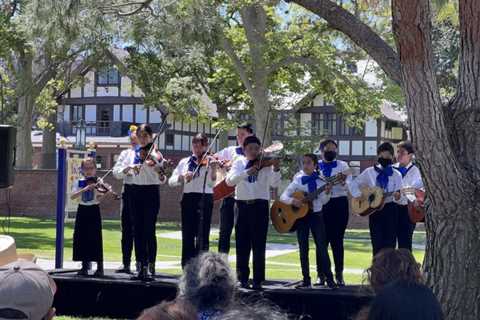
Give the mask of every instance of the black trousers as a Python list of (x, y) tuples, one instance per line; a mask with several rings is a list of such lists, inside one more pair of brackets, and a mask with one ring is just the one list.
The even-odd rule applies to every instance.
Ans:
[(134, 240), (133, 217), (130, 211), (131, 207), (130, 201), (132, 201), (132, 186), (125, 184), (124, 189), (122, 196), (121, 226), (122, 233), (121, 237), (122, 259), (124, 266), (130, 266)]
[(311, 282), (309, 268), (309, 240), (310, 230), (312, 233), (315, 244), (317, 268), (317, 275), (319, 276), (323, 274), (328, 278), (332, 279), (333, 277), (331, 270), (331, 264), (328, 256), (324, 218), (323, 213), (321, 212), (314, 213), (310, 212), (303, 218), (296, 221), (296, 227), (297, 239), (299, 244), (300, 254), (300, 259), (303, 279)]
[(244, 282), (248, 281), (250, 273), (249, 264), (250, 252), (253, 252), (253, 282), (260, 285), (265, 279), (265, 259), (266, 243), (269, 219), (269, 204), (267, 200), (256, 200), (253, 202), (237, 201), (238, 213), (237, 222), (235, 228), (236, 241), (237, 275), (239, 281)]
[(335, 273), (339, 274), (343, 273), (344, 267), (344, 241), (345, 231), (348, 225), (349, 213), (348, 198), (346, 197), (331, 198), (329, 202), (323, 207), (322, 211), (325, 224), (327, 247), (330, 245), (332, 251), (335, 268)]
[(213, 205), (213, 194), (204, 194), (204, 199), (203, 222), (201, 227), (203, 231), (203, 240), (201, 245), (198, 238), (200, 229), (200, 216), (198, 211), (202, 197), (202, 193), (184, 193), (181, 202), (182, 228), (182, 254), (181, 263), (183, 268), (188, 263), (190, 259), (196, 256), (201, 251), (208, 251), (209, 247), (209, 238)]
[(369, 216), (369, 225), (372, 247), (374, 256), (380, 251), (385, 248), (395, 248), (396, 244), (396, 232), (398, 217), (398, 205), (392, 202), (386, 204), (382, 210), (376, 212)]
[(219, 237), (218, 250), (219, 252), (228, 254), (230, 250), (230, 243), (232, 231), (234, 226), (235, 214), (235, 199), (232, 197), (228, 197), (223, 200), (222, 205), (220, 209), (220, 226)]
[(149, 263), (155, 263), (157, 251), (156, 232), (156, 223), (160, 205), (159, 185), (132, 185), (131, 192), (132, 190), (131, 208), (130, 212), (133, 216), (134, 234), (134, 243), (137, 261), (143, 266), (145, 266)]
[(398, 244), (398, 248), (403, 248), (412, 251), (412, 243), (413, 233), (417, 224), (411, 222), (408, 212), (408, 205), (398, 205), (398, 216), (396, 234), (396, 239)]
[(75, 221), (73, 237), (73, 261), (91, 262), (89, 261), (102, 262), (103, 260), (102, 224), (99, 205), (85, 205), (79, 204)]

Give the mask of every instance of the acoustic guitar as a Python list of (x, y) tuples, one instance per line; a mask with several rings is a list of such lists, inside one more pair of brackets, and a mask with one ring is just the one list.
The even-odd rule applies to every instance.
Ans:
[(314, 200), (326, 189), (327, 185), (334, 185), (345, 181), (345, 176), (350, 173), (350, 169), (336, 175), (325, 179), (327, 184), (326, 184), (312, 192), (308, 192), (298, 191), (293, 193), (292, 197), (303, 202), (303, 206), (299, 207), (283, 203), (279, 200), (275, 200), (270, 210), (270, 214), (273, 226), (280, 233), (286, 233), (290, 231), (297, 220), (306, 216), (310, 208), (310, 203)]
[(362, 194), (361, 199), (351, 198), (351, 205), (350, 205), (352, 213), (364, 217), (368, 216), (379, 210), (383, 209), (385, 202), (385, 198), (391, 196), (395, 192), (390, 192), (384, 193), (383, 189), (379, 187), (361, 187), (360, 190)]
[(425, 191), (418, 189), (414, 189), (412, 190), (410, 189), (405, 192), (408, 200), (408, 211), (409, 217), (412, 223), (417, 223), (425, 221), (425, 209), (424, 205), (425, 199)]

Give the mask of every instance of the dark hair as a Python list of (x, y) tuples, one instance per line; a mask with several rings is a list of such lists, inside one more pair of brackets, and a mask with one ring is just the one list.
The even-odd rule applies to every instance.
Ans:
[(264, 299), (260, 299), (262, 300), (248, 301), (237, 305), (225, 313), (214, 318), (216, 320), (289, 320), (288, 314), (284, 313), (279, 307)]
[(337, 149), (338, 147), (338, 146), (335, 140), (329, 138), (327, 139), (326, 139), (320, 142), (320, 143), (319, 147), (320, 151), (324, 151), (323, 150), (327, 145), (331, 143), (332, 144), (334, 144)]
[(385, 143), (380, 144), (377, 149), (377, 155), (378, 155), (382, 152), (386, 151), (391, 153), (392, 156), (394, 156), (394, 149), (391, 143), (387, 142), (383, 142)]
[(242, 129), (247, 131), (248, 133), (253, 134), (253, 132), (252, 125), (249, 123), (243, 123), (239, 125), (238, 124), (237, 129)]
[(144, 310), (141, 315), (138, 319), (140, 320), (144, 319), (161, 320), (197, 320), (197, 312), (194, 306), (185, 300), (178, 298), (172, 301), (164, 301), (161, 303), (150, 308)]
[(318, 156), (316, 154), (312, 153), (307, 153), (302, 156), (307, 157), (311, 159), (317, 168), (318, 164)]
[(386, 319), (393, 320), (402, 320), (406, 319), (413, 320), (443, 320), (443, 315), (440, 304), (430, 288), (422, 284), (415, 283), (399, 280), (388, 285), (373, 299), (369, 312), (368, 320), (382, 320)]
[(415, 153), (415, 150), (412, 143), (409, 141), (401, 141), (397, 146), (397, 148), (402, 148), (406, 150), (409, 154)]
[(249, 144), (254, 143), (260, 145), (261, 145), (261, 141), (257, 138), (259, 137), (254, 136), (250, 136), (246, 138), (245, 139), (243, 145), (243, 147), (245, 147)]
[(136, 133), (139, 134), (139, 132), (146, 132), (148, 135), (153, 136), (153, 131), (150, 125), (148, 124), (141, 124), (137, 129)]
[(397, 249), (387, 248), (382, 250), (376, 255), (373, 257), (372, 264), (366, 271), (369, 284), (375, 292), (381, 291), (385, 285), (393, 281), (400, 280), (415, 283), (423, 283), (424, 281), (419, 265), (410, 251), (406, 249)]
[(206, 134), (204, 133), (197, 133), (192, 139), (192, 143), (200, 142), (203, 146), (208, 145), (208, 138)]

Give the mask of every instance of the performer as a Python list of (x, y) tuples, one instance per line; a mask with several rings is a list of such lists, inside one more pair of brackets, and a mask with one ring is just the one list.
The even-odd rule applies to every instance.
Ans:
[[(218, 251), (224, 253), (228, 254), (230, 250), (230, 241), (235, 219), (235, 200), (233, 195), (222, 200), (222, 205), (220, 209), (220, 229), (219, 236)], [(233, 161), (239, 157), (244, 155), (243, 148), (243, 143), (246, 137), (253, 135), (252, 125), (247, 123), (237, 126), (237, 135), (236, 135), (238, 146), (231, 146), (223, 149), (216, 154), (221, 160), (229, 162), (229, 165), (224, 165), (224, 169), (229, 170)]]
[[(133, 248), (133, 216), (129, 210), (132, 195), (131, 188), (132, 190), (133, 172), (129, 168), (128, 164), (132, 164), (135, 157), (135, 153), (137, 149), (137, 139), (136, 134), (137, 126), (133, 125), (129, 129), (129, 136), (131, 147), (128, 149), (122, 151), (119, 156), (113, 169), (114, 176), (118, 179), (123, 179), (123, 185), (121, 209), (121, 225), (122, 233), (121, 244), (123, 265), (115, 272), (120, 273), (124, 273), (131, 274), (131, 259)], [(137, 267), (137, 272), (139, 271)]]
[[(412, 162), (415, 151), (412, 143), (408, 141), (404, 141), (397, 145), (397, 158), (398, 162), (392, 166), (402, 174), (402, 188), (411, 188), (424, 190), (424, 186), (419, 168)], [(406, 196), (402, 195), (398, 205), (399, 210), (396, 236), (399, 248), (404, 248), (412, 251), (412, 239), (416, 224), (412, 223), (409, 217), (408, 210), (408, 200)]]
[(162, 155), (153, 145), (153, 150), (150, 155), (149, 159), (145, 159), (152, 147), (153, 139), (153, 132), (151, 127), (147, 124), (143, 124), (137, 129), (136, 134), (140, 148), (137, 149), (133, 158), (131, 154), (123, 163), (123, 172), (130, 175), (133, 171), (131, 190), (131, 201), (128, 209), (133, 216), (134, 228), (134, 243), (137, 261), (140, 270), (136, 279), (147, 281), (151, 280), (148, 274), (155, 275), (155, 264), (157, 251), (156, 230), (156, 223), (160, 205), (159, 184), (164, 184), (167, 180), (162, 171), (164, 160)]
[[(347, 194), (347, 185), (351, 182), (352, 178), (350, 174), (345, 177), (346, 181), (342, 184), (338, 184), (333, 187), (331, 192), (330, 201), (324, 205), (322, 210), (325, 223), (327, 247), (330, 245), (332, 251), (335, 268), (335, 279), (338, 286), (345, 286), (343, 275), (344, 265), (344, 235), (348, 224), (349, 212), (349, 208)], [(319, 149), (322, 152), (323, 160), (319, 162), (320, 172), (325, 179), (347, 171), (350, 168), (346, 162), (336, 159), (337, 155), (337, 143), (331, 139), (326, 139), (320, 143)], [(324, 285), (325, 281), (325, 277), (321, 275), (317, 284)]]
[(261, 153), (261, 141), (255, 136), (249, 136), (244, 141), (243, 145), (245, 156), (235, 160), (230, 171), (227, 176), (226, 183), (231, 186), (236, 186), (235, 195), (238, 208), (238, 219), (235, 227), (236, 239), (237, 274), (241, 287), (245, 288), (249, 287), (248, 283), (250, 271), (249, 266), (249, 262), (250, 252), (253, 251), (253, 290), (262, 290), (262, 283), (265, 279), (265, 258), (266, 242), (269, 219), (269, 210), (270, 188), (279, 186), (281, 177), (280, 175), (279, 162), (276, 160), (272, 166), (261, 168), (258, 163)]
[(392, 168), (394, 151), (393, 146), (387, 142), (383, 142), (377, 149), (378, 161), (375, 165), (364, 170), (350, 185), (350, 191), (353, 197), (361, 199), (362, 195), (360, 187), (364, 186), (371, 187), (378, 186), (388, 193), (394, 194), (385, 198), (385, 205), (382, 210), (376, 212), (369, 216), (369, 225), (372, 247), (374, 257), (382, 248), (395, 248), (396, 225), (398, 218), (398, 207), (395, 202), (400, 201), (400, 190), (402, 186), (402, 178), (400, 173)]
[[(217, 169), (218, 163), (209, 156), (204, 156), (208, 148), (208, 139), (205, 133), (197, 133), (192, 140), (192, 156), (181, 159), (169, 180), (169, 185), (173, 187), (180, 186), (183, 182), (183, 194), (181, 202), (182, 252), (181, 264), (184, 268), (189, 260), (197, 255), (201, 251), (208, 251), (210, 228), (213, 205), (213, 187), (216, 180)], [(203, 238), (201, 245), (198, 240), (200, 223), (198, 210), (203, 206), (203, 224), (202, 226)], [(203, 163), (202, 159), (209, 164)]]
[(99, 204), (101, 200), (108, 196), (109, 192), (102, 195), (96, 191), (96, 164), (94, 158), (85, 158), (81, 164), (81, 171), (84, 178), (79, 180), (72, 193), (71, 199), (81, 198), (78, 207), (75, 222), (73, 238), (73, 261), (82, 261), (82, 267), (77, 275), (87, 276), (90, 264), (94, 260), (97, 264), (97, 269), (94, 276), (104, 276), (103, 261), (102, 224)]
[[(309, 235), (311, 230), (315, 243), (317, 267), (317, 275), (325, 277), (328, 287), (332, 288), (336, 287), (331, 270), (331, 265), (328, 255), (324, 219), (323, 206), (330, 201), (331, 188), (329, 185), (326, 190), (319, 195), (310, 205), (310, 210), (307, 215), (296, 222), (296, 230), (300, 251), (300, 259), (303, 278), (302, 283), (296, 288), (309, 288), (311, 284), (309, 261)], [(303, 158), (303, 170), (296, 174), (291, 182), (281, 195), (280, 200), (285, 203), (298, 207), (300, 207), (305, 203), (292, 197), (293, 193), (298, 191), (307, 192), (313, 192), (326, 184), (320, 178), (318, 170), (318, 157), (314, 154), (305, 154)]]

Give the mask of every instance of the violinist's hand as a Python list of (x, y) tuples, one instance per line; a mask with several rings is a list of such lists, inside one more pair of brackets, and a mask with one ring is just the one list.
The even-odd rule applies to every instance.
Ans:
[(304, 201), (294, 198), (292, 200), (292, 204), (293, 206), (298, 208), (302, 207), (304, 203), (302, 202)]
[(211, 158), (209, 162), (209, 166), (213, 169), (215, 170), (219, 168), (220, 164), (219, 161), (213, 158)]
[(330, 194), (333, 186), (332, 184), (327, 184), (325, 188), (325, 192), (327, 195)]
[(85, 187), (83, 188), (83, 192), (90, 191), (90, 190), (94, 190), (96, 186), (96, 184), (94, 183), (90, 183), (92, 184), (89, 184)]
[(193, 172), (189, 171), (183, 175), (183, 179), (185, 183), (189, 183), (193, 178)]
[(257, 167), (255, 166), (253, 166), (247, 170), (247, 174), (250, 176), (257, 175), (259, 171)]

